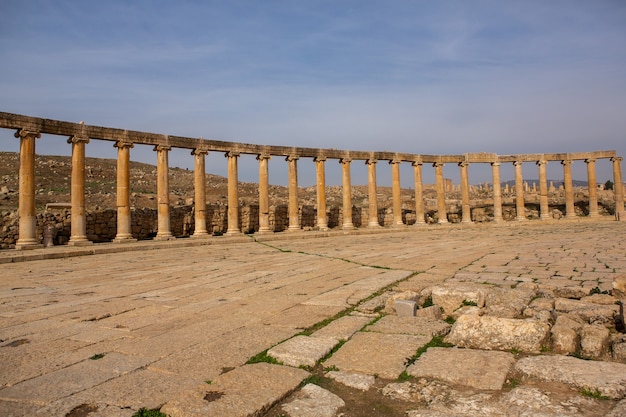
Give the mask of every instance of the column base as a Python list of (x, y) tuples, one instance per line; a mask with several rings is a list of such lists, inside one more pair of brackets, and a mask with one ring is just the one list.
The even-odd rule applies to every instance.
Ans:
[(447, 219), (439, 219), (437, 223), (440, 224), (445, 224), (449, 223)]
[(94, 245), (92, 244), (94, 243), (86, 238), (79, 238), (73, 239), (71, 237), (68, 243), (68, 246), (87, 246)]
[(394, 228), (400, 228), (405, 226), (405, 224), (401, 222), (397, 223), (395, 223), (391, 226)]
[(177, 238), (170, 234), (159, 235), (157, 234), (154, 239), (156, 241), (162, 241), (177, 240), (175, 239)]
[(223, 235), (228, 236), (239, 236), (243, 234), (240, 230), (236, 229), (234, 230), (227, 230), (225, 234)]
[(113, 240), (114, 243), (132, 243), (137, 242), (137, 239), (132, 237), (133, 236), (116, 236)]
[(267, 227), (268, 228), (261, 228), (254, 234), (267, 234), (274, 233), (274, 232), (271, 228)]
[(342, 230), (353, 230), (357, 228), (351, 223), (347, 224), (343, 224), (342, 226)]
[(195, 239), (205, 239), (210, 237), (210, 236), (207, 231), (205, 231), (203, 232), (195, 233), (190, 236), (190, 238)]
[(24, 240), (18, 240), (15, 245), (15, 249), (18, 250), (28, 250), (39, 249), (44, 247), (44, 245), (37, 240), (35, 239), (26, 239)]
[(473, 224), (473, 221), (469, 220), (462, 220), (461, 223), (464, 224)]
[(377, 222), (373, 222), (375, 223), (368, 223), (368, 226), (367, 227), (371, 229), (374, 228), (374, 229), (383, 227)]
[(616, 222), (617, 221), (626, 221), (626, 211), (619, 211), (615, 213)]
[(300, 226), (289, 226), (287, 230), (287, 232), (298, 232), (302, 231), (302, 230)]
[(518, 217), (520, 216), (516, 217), (516, 221), (522, 222), (527, 220), (526, 217)]

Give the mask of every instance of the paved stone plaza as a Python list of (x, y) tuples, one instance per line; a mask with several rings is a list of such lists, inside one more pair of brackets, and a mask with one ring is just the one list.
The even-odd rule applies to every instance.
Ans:
[[(310, 373), (300, 368), (263, 363), (244, 365), (251, 357), (354, 305), (389, 285), (396, 291), (419, 289), (451, 279), (509, 286), (525, 282), (564, 287), (611, 289), (614, 276), (626, 273), (626, 223), (599, 219), (575, 221), (506, 223), (499, 225), (433, 225), (372, 232), (293, 233), (258, 237), (223, 237), (206, 240), (181, 239), (169, 242), (145, 242), (0, 252), (0, 416), (65, 416), (70, 415), (131, 417), (139, 408), (162, 408), (173, 417), (209, 415), (247, 416), (262, 412), (297, 388)], [(357, 333), (329, 360), (338, 366), (393, 379), (408, 365), (397, 364), (427, 340), (424, 336), (381, 331)], [(330, 323), (317, 334), (322, 357), (328, 350), (327, 340), (346, 340), (369, 320), (355, 314), (352, 329), (348, 315)], [(359, 340), (368, 339), (386, 347), (380, 356), (359, 357)], [(615, 362), (617, 381), (626, 376)], [(597, 410), (604, 412), (618, 402), (606, 403)], [(503, 359), (507, 369), (512, 358)], [(624, 397), (618, 391), (613, 401)]]

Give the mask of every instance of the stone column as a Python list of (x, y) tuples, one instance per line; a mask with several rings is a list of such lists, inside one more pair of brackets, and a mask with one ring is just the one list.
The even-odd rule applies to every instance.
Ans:
[(350, 164), (352, 160), (349, 158), (343, 158), (338, 161), (342, 164), (342, 181), (343, 203), (343, 220), (342, 229), (347, 230), (353, 229), (355, 228), (352, 221), (352, 204), (351, 187), (350, 168)]
[(289, 156), (285, 159), (288, 163), (289, 198), (288, 207), (289, 222), (288, 231), (300, 231), (301, 229), (299, 219), (298, 189), (297, 170), (297, 164), (298, 156)]
[(367, 159), (365, 162), (368, 168), (368, 195), (369, 211), (368, 228), (376, 228), (380, 227), (378, 219), (377, 191), (376, 168), (377, 159)]
[(241, 154), (238, 152), (230, 151), (225, 153), (225, 155), (228, 159), (228, 211), (227, 215), (228, 217), (227, 235), (235, 235), (242, 234), (239, 225), (238, 188), (238, 158)]
[(206, 182), (205, 157), (208, 153), (208, 150), (196, 148), (191, 153), (194, 157), (194, 200), (194, 232), (191, 238), (199, 238), (208, 237), (206, 213)]
[(597, 186), (595, 164), (595, 159), (586, 159), (585, 162), (587, 165), (588, 181), (589, 203), (589, 217), (595, 217), (599, 216), (598, 207), (597, 190)]
[(460, 171), (461, 186), (462, 200), (462, 223), (472, 223), (471, 215), (470, 196), (469, 188), (468, 169), (469, 163), (464, 161), (458, 164)]
[(402, 213), (401, 189), (400, 178), (400, 165), (401, 161), (395, 159), (388, 162), (391, 164), (392, 172), (392, 190), (393, 212), (393, 220), (392, 227), (398, 227), (403, 226)]
[(566, 216), (564, 217), (571, 219), (576, 217), (574, 201), (573, 186), (571, 167), (572, 160), (564, 160), (560, 162), (563, 165), (564, 181), (563, 180), (564, 186), (565, 202), (566, 210)]
[(414, 168), (415, 199), (416, 224), (425, 224), (423, 193), (422, 166), (421, 162), (415, 161), (411, 163)]
[(93, 243), (87, 239), (86, 232), (85, 193), (85, 145), (90, 142), (88, 137), (73, 136), (66, 141), (72, 144), (72, 161), (71, 184), (71, 236), (68, 245), (75, 246), (91, 245)]
[(526, 220), (525, 211), (524, 190), (524, 186), (522, 170), (522, 161), (514, 161), (513, 164), (515, 168), (515, 182), (516, 204), (516, 220), (521, 221)]
[(35, 143), (36, 139), (41, 137), (40, 133), (21, 129), (15, 133), (15, 137), (20, 139), (19, 192), (18, 196), (19, 202), (19, 232), (18, 239), (14, 247), (18, 250), (39, 248), (43, 247), (36, 235), (36, 217), (35, 194)]
[(435, 169), (436, 184), (437, 198), (437, 203), (438, 223), (442, 224), (444, 223), (448, 223), (446, 210), (445, 199), (445, 184), (443, 174), (443, 163), (436, 162), (432, 165)]
[(548, 189), (546, 169), (547, 161), (543, 160), (537, 162), (539, 174), (539, 184), (540, 206), (540, 220), (549, 220), (551, 217), (549, 211)]
[(118, 141), (113, 145), (118, 149), (117, 162), (117, 189), (116, 193), (117, 217), (117, 234), (113, 241), (117, 243), (135, 242), (137, 240), (132, 237), (131, 230), (130, 195), (130, 176), (129, 172), (130, 156), (130, 150), (134, 145), (129, 142)]
[(494, 222), (499, 222), (503, 221), (502, 212), (502, 195), (500, 173), (500, 162), (491, 162), (492, 170), (493, 194), (493, 206)]
[(622, 157), (612, 157), (611, 160), (613, 163), (614, 191), (615, 197), (615, 214), (616, 220), (621, 221), (626, 221), (626, 212), (624, 206), (624, 193), (623, 186), (621, 169), (621, 165)]
[(260, 154), (256, 157), (259, 162), (259, 233), (267, 233), (272, 232), (269, 221), (269, 172), (268, 163), (271, 157), (269, 154)]
[(314, 161), (316, 165), (316, 187), (317, 221), (317, 230), (324, 231), (328, 230), (328, 223), (326, 211), (325, 182), (325, 165), (326, 157), (315, 157)]
[(157, 152), (157, 207), (158, 225), (157, 234), (154, 240), (173, 240), (174, 238), (171, 232), (170, 225), (169, 187), (168, 174), (168, 153), (171, 148), (170, 146), (156, 145), (153, 150)]

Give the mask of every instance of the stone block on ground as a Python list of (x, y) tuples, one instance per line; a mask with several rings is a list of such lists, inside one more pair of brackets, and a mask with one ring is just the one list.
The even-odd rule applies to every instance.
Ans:
[(611, 336), (611, 349), (614, 361), (626, 363), (626, 334), (615, 334)]
[(526, 376), (549, 382), (558, 382), (566, 384), (580, 390), (587, 390), (591, 392), (598, 392), (602, 395), (614, 399), (623, 399), (626, 395), (626, 364), (610, 362), (584, 360), (568, 356), (556, 355), (526, 357), (518, 360), (515, 366), (516, 370)]
[(397, 299), (394, 305), (397, 316), (402, 317), (414, 317), (417, 309), (417, 302), (413, 300), (403, 300)]
[(574, 353), (578, 351), (580, 344), (580, 337), (578, 333), (583, 325), (582, 321), (576, 316), (570, 316), (565, 314), (558, 316), (555, 323), (551, 329), (552, 347), (555, 353), (565, 354)]
[(388, 296), (386, 300), (385, 305), (384, 312), (388, 314), (392, 314), (396, 312), (396, 308), (395, 305), (397, 300), (401, 300), (418, 301), (421, 295), (418, 292), (410, 290), (405, 290), (405, 291), (393, 293)]
[(614, 319), (614, 314), (619, 311), (619, 307), (616, 305), (605, 305), (593, 303), (589, 303), (578, 300), (573, 300), (565, 298), (557, 298), (555, 301), (555, 310), (558, 312), (564, 312), (576, 315), (588, 323), (605, 324), (613, 323)]
[(442, 308), (437, 305), (433, 305), (428, 307), (418, 309), (415, 314), (415, 317), (424, 318), (428, 318), (436, 320), (441, 320), (442, 318), (442, 314), (441, 309)]
[(267, 355), (286, 365), (297, 367), (300, 366), (308, 366), (313, 367), (317, 362), (328, 354), (338, 342), (336, 338), (301, 336), (296, 336), (275, 346), (268, 350)]
[(294, 399), (280, 406), (289, 416), (296, 417), (335, 417), (338, 409), (344, 406), (345, 402), (338, 396), (329, 391), (314, 384), (307, 384), (299, 391), (294, 395)]
[(161, 407), (161, 412), (167, 414), (171, 417), (194, 417), (217, 416), (244, 417), (261, 415), (296, 389), (303, 380), (309, 376), (308, 372), (301, 369), (264, 363), (259, 363), (240, 367), (221, 375), (210, 384), (204, 384), (192, 390), (184, 392)]
[(547, 344), (550, 328), (548, 324), (534, 320), (511, 319), (482, 316), (462, 315), (453, 325), (445, 341), (460, 347), (491, 350), (501, 350), (505, 351), (516, 350), (523, 352), (539, 352)]
[(430, 348), (420, 356), (416, 362), (407, 369), (407, 373), (418, 378), (422, 377), (433, 378), (455, 384), (459, 384), (478, 389), (495, 390), (501, 390), (508, 373), (515, 360), (513, 354), (507, 352), (489, 351), (470, 349), (442, 348)]
[(327, 337), (334, 338), (338, 340), (348, 340), (353, 334), (361, 329), (366, 325), (373, 320), (371, 317), (359, 316), (354, 316), (350, 315), (341, 317), (333, 321), (326, 326), (318, 330), (311, 334), (311, 337)]
[(368, 390), (374, 385), (375, 381), (374, 376), (357, 373), (337, 371), (330, 371), (326, 373), (326, 376), (346, 386), (364, 391)]
[(610, 343), (610, 332), (606, 327), (595, 325), (584, 325), (580, 332), (581, 355), (586, 358), (590, 358), (597, 359), (602, 358), (607, 355)]
[(461, 306), (462, 306), (464, 301), (476, 303), (477, 307), (483, 307), (485, 304), (486, 290), (478, 285), (463, 284), (459, 284), (454, 287), (437, 286), (432, 289), (431, 295), (433, 303), (438, 305), (443, 308), (445, 313), (449, 314)]
[(614, 296), (622, 298), (626, 298), (626, 274), (622, 274), (615, 276), (613, 279), (612, 285), (613, 291), (612, 291)]
[(365, 328), (366, 331), (393, 334), (405, 334), (426, 336), (430, 338), (437, 336), (443, 336), (447, 334), (451, 325), (441, 320), (426, 319), (419, 317), (402, 317), (389, 315), (382, 318), (372, 325)]

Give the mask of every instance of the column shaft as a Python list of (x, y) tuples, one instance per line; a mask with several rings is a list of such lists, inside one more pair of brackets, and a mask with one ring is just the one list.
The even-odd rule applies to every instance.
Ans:
[(228, 220), (227, 235), (234, 235), (242, 233), (239, 226), (238, 188), (238, 158), (240, 154), (238, 152), (229, 151), (225, 155), (228, 159)]
[(595, 165), (595, 159), (586, 159), (585, 161), (587, 164), (588, 181), (589, 203), (589, 217), (595, 217), (599, 216), (598, 208), (597, 189), (597, 185)]
[(297, 164), (298, 157), (294, 156), (289, 156), (285, 159), (288, 163), (289, 198), (288, 207), (289, 224), (288, 231), (300, 231), (299, 213), (298, 194)]
[(615, 214), (616, 220), (622, 221), (626, 221), (626, 212), (624, 206), (624, 194), (622, 178), (621, 165), (622, 157), (614, 157), (610, 159), (613, 163), (614, 190), (615, 198)]
[(194, 155), (194, 232), (192, 236), (194, 238), (208, 237), (209, 235), (207, 228), (206, 209), (206, 181), (205, 158), (209, 151), (202, 149), (194, 149), (191, 154)]
[(271, 155), (266, 154), (261, 154), (256, 157), (259, 162), (259, 233), (267, 233), (272, 231), (270, 227), (269, 216), (269, 170), (268, 163)]
[(377, 188), (376, 167), (377, 160), (373, 159), (369, 159), (365, 161), (368, 168), (368, 205), (369, 209), (368, 222), (368, 227), (373, 228), (381, 227), (378, 220)]
[(403, 225), (402, 214), (401, 190), (400, 177), (400, 162), (402, 161), (396, 160), (390, 161), (392, 172), (392, 190), (393, 212), (393, 220), (392, 227), (398, 227)]
[(422, 165), (422, 163), (417, 161), (412, 163), (414, 170), (415, 197), (415, 206), (416, 224), (425, 224), (423, 193)]
[(437, 198), (437, 207), (438, 223), (448, 223), (446, 210), (445, 199), (445, 184), (443, 174), (443, 163), (436, 162), (432, 165), (435, 169), (436, 184)]
[(355, 228), (352, 221), (352, 201), (351, 188), (350, 167), (351, 159), (347, 158), (343, 158), (338, 161), (342, 164), (342, 182), (343, 204), (343, 223), (342, 228), (346, 230), (353, 229)]
[(120, 243), (125, 242), (132, 242), (137, 240), (132, 237), (131, 230), (130, 194), (130, 176), (129, 172), (130, 158), (130, 150), (134, 145), (129, 142), (125, 142), (117, 141), (114, 146), (118, 149), (117, 162), (117, 189), (116, 193), (117, 217), (117, 233), (114, 242)]
[(39, 132), (34, 132), (21, 129), (15, 133), (15, 137), (20, 139), (19, 192), (18, 198), (19, 204), (19, 220), (18, 239), (14, 247), (19, 250), (42, 247), (36, 234), (36, 217), (35, 194), (35, 140), (41, 136)]
[(317, 228), (322, 231), (328, 230), (328, 223), (326, 211), (325, 181), (325, 165), (326, 157), (315, 157), (314, 161), (316, 165), (316, 192), (317, 214)]
[(568, 160), (564, 160), (560, 162), (563, 165), (564, 185), (565, 202), (566, 210), (566, 218), (574, 218), (576, 217), (574, 201), (573, 186), (572, 174), (571, 169), (571, 165), (572, 161)]
[(492, 170), (493, 196), (493, 206), (494, 222), (499, 222), (503, 221), (502, 212), (502, 192), (501, 187), (500, 166), (500, 162), (491, 162)]
[(522, 169), (522, 161), (515, 161), (513, 164), (515, 168), (515, 182), (516, 204), (516, 220), (521, 221), (526, 220), (525, 211), (524, 191), (524, 187)]
[(158, 225), (157, 234), (154, 240), (170, 240), (174, 238), (171, 232), (170, 219), (169, 192), (168, 167), (168, 153), (171, 147), (158, 145), (154, 149), (157, 153), (157, 207)]
[(85, 145), (89, 142), (89, 138), (74, 136), (68, 139), (68, 143), (72, 143), (72, 160), (71, 183), (71, 236), (68, 245), (73, 246), (89, 245), (93, 243), (87, 240), (86, 231), (85, 194)]
[(549, 207), (548, 192), (547, 175), (546, 171), (547, 161), (543, 160), (537, 162), (539, 174), (539, 184), (540, 206), (540, 220), (549, 220), (550, 218)]
[(461, 184), (462, 204), (462, 223), (472, 223), (471, 214), (470, 198), (469, 187), (468, 168), (469, 164), (468, 162), (461, 162), (459, 164)]

